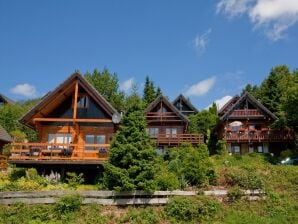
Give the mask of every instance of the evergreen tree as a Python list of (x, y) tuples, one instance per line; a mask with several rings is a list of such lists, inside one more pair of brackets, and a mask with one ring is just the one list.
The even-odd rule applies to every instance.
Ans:
[(120, 111), (124, 111), (125, 101), (125, 94), (124, 92), (119, 90), (119, 81), (117, 76), (115, 73), (113, 74), (108, 71), (109, 70), (105, 68), (102, 72), (95, 69), (92, 73), (86, 72), (85, 77), (94, 87), (106, 100), (112, 104), (114, 108)]
[(158, 87), (156, 91), (156, 98), (163, 95), (160, 87)]
[(154, 84), (149, 78), (150, 77), (146, 76), (145, 84), (143, 94), (143, 99), (147, 107), (147, 105), (148, 105), (155, 100), (156, 96), (156, 94)]
[(151, 191), (157, 188), (154, 180), (154, 176), (156, 172), (156, 163), (157, 156), (150, 139), (146, 132), (146, 123), (144, 115), (144, 109), (141, 99), (134, 94), (128, 101), (129, 103), (128, 108), (123, 118), (122, 125), (111, 144), (110, 157), (108, 162), (104, 164), (105, 170), (103, 180), (105, 186), (110, 189), (119, 191), (138, 190), (142, 190)]
[(269, 75), (262, 83), (260, 87), (259, 97), (263, 105), (268, 108), (268, 109), (279, 117), (283, 116), (282, 115), (282, 105), (283, 101), (285, 98), (286, 91), (284, 91), (288, 88), (291, 78), (291, 73), (286, 65), (282, 65), (280, 66), (274, 67), (271, 71)]

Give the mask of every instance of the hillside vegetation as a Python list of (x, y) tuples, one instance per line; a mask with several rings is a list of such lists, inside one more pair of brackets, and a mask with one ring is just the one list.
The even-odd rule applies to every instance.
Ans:
[[(222, 202), (215, 198), (198, 195), (197, 197), (172, 197), (166, 206), (150, 206), (106, 207), (98, 205), (81, 205), (81, 199), (77, 196), (66, 196), (60, 199), (59, 203), (52, 205), (34, 205), (30, 206), (21, 203), (17, 203), (11, 206), (0, 205), (0, 223), (6, 224), (13, 223), (117, 223), (241, 223), (274, 223), (278, 224), (283, 223), (296, 223), (298, 216), (297, 212), (298, 206), (298, 169), (294, 166), (289, 166), (273, 165), (267, 161), (269, 157), (257, 154), (251, 154), (243, 156), (212, 156), (210, 162), (213, 164), (216, 178), (214, 179), (212, 184), (218, 187), (229, 189), (229, 196)], [(13, 175), (1, 174), (0, 183), (0, 190), (7, 190), (2, 186), (13, 187), (21, 187), (22, 190), (29, 190), (38, 189), (42, 190), (53, 189), (95, 189), (96, 185), (91, 187), (82, 185), (73, 181), (66, 183), (45, 183), (45, 180), (30, 170), (25, 177), (19, 177), (15, 174)], [(254, 189), (261, 188), (266, 192), (264, 199), (256, 201), (248, 201), (245, 197), (241, 197), (241, 189), (249, 189)], [(204, 184), (200, 189), (214, 188), (215, 186)]]

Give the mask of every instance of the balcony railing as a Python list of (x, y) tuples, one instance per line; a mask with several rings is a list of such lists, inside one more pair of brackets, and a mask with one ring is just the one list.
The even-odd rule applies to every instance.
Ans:
[[(40, 143), (11, 143), (12, 147), (10, 154), (9, 161), (23, 160), (46, 161), (44, 160), (53, 161), (59, 161), (63, 160), (68, 161), (103, 161), (108, 159), (109, 150), (110, 144), (62, 144)], [(86, 148), (91, 148), (90, 150), (86, 150)]]
[(162, 145), (177, 146), (183, 143), (187, 143), (186, 142), (196, 145), (204, 143), (204, 136), (201, 134), (174, 134), (170, 135), (166, 134), (159, 134), (153, 139), (156, 139), (156, 144), (158, 145)]
[(253, 118), (261, 118), (265, 116), (262, 113), (255, 109), (237, 109), (239, 110), (234, 110), (230, 116), (230, 118), (244, 118), (248, 117)]
[(153, 122), (151, 121), (156, 122), (173, 121), (181, 121), (181, 117), (180, 119), (175, 113), (171, 112), (148, 112), (146, 115), (147, 122)]
[(294, 140), (295, 139), (295, 135), (293, 131), (289, 130), (270, 130), (266, 131), (252, 130), (244, 130), (246, 131), (233, 132), (229, 132), (229, 131), (224, 133), (224, 140), (228, 142), (289, 142)]

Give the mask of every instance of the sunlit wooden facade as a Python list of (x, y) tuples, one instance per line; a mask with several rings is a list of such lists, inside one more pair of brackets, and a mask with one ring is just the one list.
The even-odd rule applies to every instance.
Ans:
[(27, 126), (36, 130), (39, 135), (39, 141), (27, 143), (12, 143), (11, 155), (9, 158), (9, 163), (20, 165), (63, 165), (89, 165), (100, 164), (108, 158), (110, 143), (113, 135), (117, 128), (117, 124), (113, 124), (112, 117), (117, 112), (88, 82), (85, 78), (78, 73), (75, 73), (66, 80), (54, 90), (46, 95), (40, 102), (21, 118), (20, 122)]
[(232, 153), (236, 153), (243, 154), (251, 152), (267, 153), (270, 152), (276, 154), (280, 153), (280, 151), (286, 149), (287, 144), (289, 144), (294, 141), (295, 136), (293, 131), (288, 129), (271, 129), (270, 125), (278, 118), (265, 107), (248, 92), (241, 97), (236, 96), (229, 101), (219, 112), (220, 122), (219, 129), (220, 137), (227, 142), (228, 150)]
[(145, 112), (146, 119), (147, 123), (147, 129), (149, 136), (155, 140), (158, 152), (163, 153), (168, 147), (172, 147), (177, 146), (184, 142), (188, 142), (195, 145), (203, 143), (203, 136), (200, 134), (188, 134), (186, 133), (188, 122), (187, 116), (183, 115), (167, 98), (163, 96), (159, 96), (148, 106)]

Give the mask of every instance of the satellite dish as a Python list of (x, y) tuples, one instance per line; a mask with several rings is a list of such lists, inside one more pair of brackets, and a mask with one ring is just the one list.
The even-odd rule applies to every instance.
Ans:
[(120, 123), (121, 119), (121, 114), (120, 114), (117, 112), (112, 115), (112, 120), (114, 124), (116, 124)]

